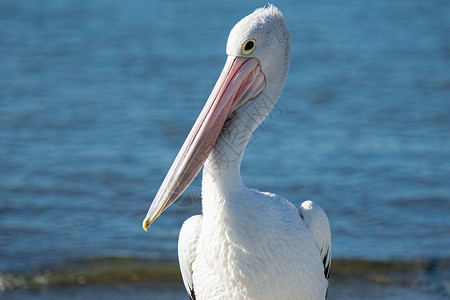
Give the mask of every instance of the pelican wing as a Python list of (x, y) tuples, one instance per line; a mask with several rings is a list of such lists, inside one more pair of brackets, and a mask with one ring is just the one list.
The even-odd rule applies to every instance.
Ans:
[(184, 285), (189, 296), (191, 300), (195, 300), (195, 296), (193, 282), (193, 276), (192, 265), (196, 257), (196, 251), (202, 220), (202, 215), (197, 215), (191, 217), (185, 221), (180, 231), (178, 243), (178, 255), (180, 268)]
[(328, 219), (324, 211), (318, 204), (308, 200), (302, 203), (299, 209), (300, 215), (303, 220), (308, 228), (311, 232), (314, 238), (316, 245), (320, 251), (320, 254), (323, 262), (324, 268), (324, 274), (326, 279), (329, 279), (330, 274), (331, 258), (331, 233)]

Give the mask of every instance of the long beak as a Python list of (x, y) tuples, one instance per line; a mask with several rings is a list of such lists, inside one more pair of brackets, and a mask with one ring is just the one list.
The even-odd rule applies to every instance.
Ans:
[(251, 58), (235, 57), (229, 56), (217, 82), (205, 105), (177, 156), (156, 195), (142, 224), (145, 231), (155, 219), (181, 195), (197, 175), (213, 148), (218, 138), (226, 119), (239, 107), (250, 99), (255, 97), (265, 88), (265, 77), (261, 69), (259, 62), (256, 58)]

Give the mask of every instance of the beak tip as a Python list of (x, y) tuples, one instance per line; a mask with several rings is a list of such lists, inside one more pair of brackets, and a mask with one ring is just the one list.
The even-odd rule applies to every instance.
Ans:
[(145, 218), (142, 224), (142, 226), (145, 232), (146, 230), (147, 232), (147, 230), (150, 225), (149, 219), (147, 218)]

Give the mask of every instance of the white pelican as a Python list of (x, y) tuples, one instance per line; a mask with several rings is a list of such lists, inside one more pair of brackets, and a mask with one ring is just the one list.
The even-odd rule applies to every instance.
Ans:
[(241, 160), (250, 136), (270, 112), (278, 99), (287, 74), (290, 58), (290, 35), (282, 13), (272, 4), (265, 8), (260, 8), (236, 24), (229, 34), (226, 50), (228, 57), (224, 68), (209, 98), (175, 160), (159, 190), (143, 222), (144, 230), (188, 187), (204, 164), (202, 183), (202, 215), (196, 215), (185, 221), (180, 231), (178, 249), (180, 267), (185, 287), (191, 299), (326, 299), (331, 258), (331, 235), (327, 217), (320, 206), (310, 201), (304, 201), (299, 209), (280, 196), (247, 188), (241, 181), (240, 170)]

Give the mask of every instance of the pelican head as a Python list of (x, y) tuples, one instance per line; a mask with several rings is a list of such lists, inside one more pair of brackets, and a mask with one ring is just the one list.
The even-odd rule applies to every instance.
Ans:
[(273, 4), (265, 8), (260, 8), (237, 23), (231, 31), (227, 43), (226, 52), (228, 56), (223, 70), (205, 105), (164, 180), (143, 222), (144, 231), (169, 206), (182, 194), (198, 173), (213, 149), (224, 126), (226, 120), (238, 118), (246, 123), (242, 126), (249, 132), (248, 137), (271, 111), (277, 100), (284, 84), (288, 69), (290, 56), (290, 35), (282, 14)]
[[(258, 60), (265, 75), (267, 87), (264, 89), (264, 93), (271, 97), (274, 103), (277, 101), (285, 81), (290, 61), (290, 34), (283, 16), (280, 10), (272, 5), (270, 5), (266, 8), (260, 8), (237, 23), (231, 31), (228, 38), (226, 52), (228, 56), (241, 57), (252, 57)], [(254, 42), (254, 48), (246, 53), (245, 46), (249, 47), (249, 43)]]

